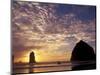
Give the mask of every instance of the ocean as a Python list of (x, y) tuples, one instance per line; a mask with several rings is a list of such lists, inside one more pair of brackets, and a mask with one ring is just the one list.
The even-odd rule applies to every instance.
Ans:
[(65, 62), (61, 63), (57, 62), (59, 63), (42, 63), (30, 64), (32, 65), (25, 63), (27, 64), (23, 63), (25, 64), (22, 63), (18, 64), (14, 64), (13, 71), (13, 73), (20, 74), (25, 73), (23, 74), (34, 73), (47, 72), (60, 71), (71, 70), (72, 66), (72, 64), (70, 62), (64, 63)]
[(35, 73), (50, 72), (66, 71), (71, 71), (73, 67), (77, 66), (76, 67), (76, 70), (78, 67), (79, 70), (88, 69), (95, 69), (96, 63), (95, 65), (95, 61), (79, 61), (77, 62), (73, 62), (75, 63), (69, 62), (50, 62), (36, 63), (35, 64), (21, 63), (13, 64), (12, 71), (13, 74), (26, 74)]

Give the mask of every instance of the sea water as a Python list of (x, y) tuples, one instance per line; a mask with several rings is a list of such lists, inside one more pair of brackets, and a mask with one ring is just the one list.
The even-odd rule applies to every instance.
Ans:
[(70, 62), (68, 63), (43, 63), (31, 65), (29, 64), (15, 64), (13, 69), (13, 73), (20, 73), (18, 74), (22, 73), (20, 74), (25, 73), (33, 73), (46, 72), (60, 71), (63, 71), (67, 70), (65, 71), (71, 70), (72, 66)]

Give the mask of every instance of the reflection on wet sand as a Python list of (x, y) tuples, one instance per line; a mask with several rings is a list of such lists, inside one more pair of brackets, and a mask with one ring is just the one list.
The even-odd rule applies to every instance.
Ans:
[(58, 64), (54, 62), (50, 62), (52, 63), (37, 63), (31, 64), (25, 63), (27, 64), (14, 64), (14, 73), (18, 74), (22, 74), (23, 73), (28, 74), (29, 72), (29, 74), (33, 73), (46, 72), (59, 71), (71, 70), (72, 65), (71, 64), (70, 62), (66, 63), (65, 62), (61, 62), (61, 64)]
[(33, 69), (34, 65), (35, 64), (29, 64), (29, 73), (34, 73), (34, 67)]

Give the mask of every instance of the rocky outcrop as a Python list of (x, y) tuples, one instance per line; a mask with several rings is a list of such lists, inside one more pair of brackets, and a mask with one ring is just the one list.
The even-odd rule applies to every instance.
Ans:
[[(80, 70), (91, 69), (95, 69), (96, 67), (96, 56), (94, 52), (93, 48), (83, 41), (82, 40), (78, 42), (74, 48), (72, 52), (71, 61), (75, 63), (76, 61), (78, 64), (79, 65), (72, 67), (72, 70)], [(84, 63), (85, 60), (87, 63)], [(80, 64), (80, 62), (81, 62), (81, 63)]]
[(29, 63), (35, 63), (36, 61), (35, 60), (35, 56), (34, 52), (31, 52), (29, 58)]
[(94, 52), (93, 48), (83, 41), (81, 39), (81, 41), (77, 43), (73, 50), (71, 58), (71, 61), (84, 61), (95, 60), (96, 58), (96, 56)]

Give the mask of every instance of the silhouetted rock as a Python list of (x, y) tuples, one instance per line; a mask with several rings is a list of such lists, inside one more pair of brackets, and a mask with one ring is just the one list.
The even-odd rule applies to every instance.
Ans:
[(96, 56), (94, 52), (93, 48), (83, 41), (81, 40), (82, 41), (78, 42), (74, 48), (73, 52), (72, 53), (71, 61), (82, 61), (95, 60), (96, 58)]
[[(76, 62), (77, 60), (78, 64), (81, 64), (77, 66), (75, 66), (71, 69), (76, 70), (90, 69), (95, 69), (96, 67), (96, 56), (94, 52), (93, 48), (83, 41), (81, 39), (81, 41), (77, 43), (73, 50), (72, 54), (71, 59), (72, 62)], [(81, 60), (81, 62), (84, 61), (94, 61), (94, 63), (89, 62), (91, 63), (89, 64), (79, 63)]]
[(35, 60), (35, 56), (34, 52), (31, 52), (30, 55), (29, 59), (29, 63), (35, 63), (36, 61)]

